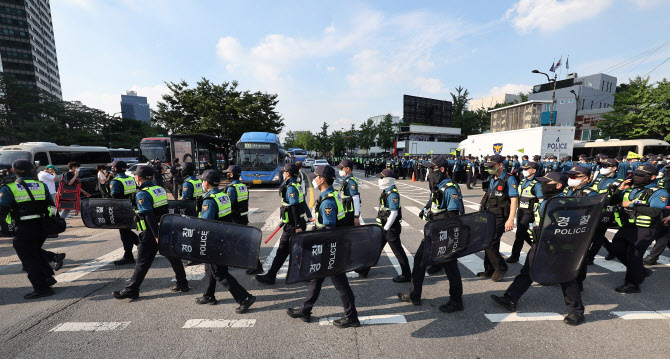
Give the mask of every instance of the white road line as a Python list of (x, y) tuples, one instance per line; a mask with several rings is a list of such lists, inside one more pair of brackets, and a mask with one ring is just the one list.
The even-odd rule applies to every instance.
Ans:
[(670, 319), (670, 310), (663, 311), (623, 311), (611, 312), (620, 318), (625, 320), (654, 319)]
[[(370, 325), (393, 324), (406, 324), (407, 322), (403, 315), (377, 315), (375, 316), (367, 316), (359, 317), (359, 321), (360, 321), (362, 325)], [(319, 323), (320, 326), (333, 325), (334, 320), (341, 319), (336, 317), (330, 317), (326, 318), (320, 318)]]
[[(185, 267), (186, 277), (188, 281), (198, 280), (202, 280), (204, 278), (205, 274), (205, 269), (204, 264), (200, 264), (198, 265), (194, 265)], [(176, 278), (173, 278), (171, 281), (176, 282)]]
[(466, 268), (474, 274), (484, 271), (484, 260), (475, 254), (474, 253), (463, 257), (458, 258), (458, 262), (465, 266)]
[(91, 332), (123, 330), (132, 322), (67, 322), (65, 323), (61, 323), (49, 331), (52, 332), (75, 332), (86, 331)]
[(100, 268), (113, 262), (113, 261), (122, 257), (124, 253), (124, 248), (120, 248), (72, 269), (62, 274), (55, 276), (56, 280), (61, 283), (72, 282)]
[(249, 189), (250, 194), (251, 193), (256, 192), (278, 192), (278, 190), (276, 189)]
[[(670, 266), (670, 258), (662, 255), (658, 257), (657, 264), (658, 265)], [(650, 251), (646, 251), (645, 253), (645, 257), (650, 255)], [(650, 247), (653, 247), (653, 245), (650, 245)]]
[(190, 319), (192, 320), (187, 320), (182, 329), (201, 328), (249, 328), (254, 327), (257, 319), (239, 319), (235, 320), (215, 319), (212, 320), (208, 319)]
[(480, 207), (479, 205), (472, 205), (464, 204), (465, 207), (472, 209), (476, 211), (479, 211)]
[[(500, 253), (506, 256), (511, 256), (513, 247), (505, 242), (501, 241), (500, 244)], [(522, 250), (519, 257), (519, 261), (518, 263), (522, 265), (525, 263), (526, 257), (526, 253)]]
[[(401, 192), (399, 192), (400, 195), (421, 205), (424, 205), (425, 203), (426, 202), (422, 203), (422, 202), (415, 199), (407, 196), (405, 195)], [(376, 184), (374, 184), (371, 182), (360, 179), (358, 180), (364, 182), (365, 182), (376, 187)]]
[(279, 224), (280, 222), (280, 210), (278, 207), (267, 219), (264, 225), (261, 229), (264, 232), (270, 231), (271, 232), (275, 230)]
[(625, 272), (626, 270), (626, 266), (619, 262), (615, 260), (607, 261), (604, 257), (600, 255), (596, 255), (594, 259), (594, 264), (614, 272)]
[(250, 208), (248, 211), (248, 216), (254, 213), (260, 209), (258, 208)]
[(536, 313), (502, 313), (484, 314), (490, 321), (494, 323), (507, 322), (514, 322), (537, 321), (552, 321), (563, 320), (565, 317), (557, 313), (545, 313), (540, 312)]

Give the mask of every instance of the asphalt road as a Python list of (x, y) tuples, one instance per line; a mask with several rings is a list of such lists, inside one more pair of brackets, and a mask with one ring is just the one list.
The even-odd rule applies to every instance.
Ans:
[[(511, 315), (491, 301), (490, 294), (502, 294), (522, 266), (512, 263), (504, 281), (497, 283), (477, 278), (474, 273), (483, 267), (483, 252), (459, 260), (464, 283), (464, 312), (444, 314), (436, 309), (448, 300), (448, 283), (444, 274), (427, 277), (424, 287), (422, 307), (398, 302), (396, 293), (409, 291), (409, 283), (397, 284), (390, 281), (399, 271), (391, 251), (386, 249), (368, 279), (350, 278), (363, 327), (344, 329), (333, 327), (328, 320), (342, 316), (341, 300), (328, 280), (314, 309), (312, 324), (288, 318), (285, 308), (299, 306), (306, 292), (306, 284), (285, 285), (282, 278), (273, 286), (261, 285), (239, 268), (231, 270), (243, 286), (258, 298), (248, 313), (239, 315), (233, 311), (236, 306), (229, 293), (217, 287), (218, 306), (196, 305), (194, 301), (204, 290), (202, 266), (189, 267), (191, 292), (176, 294), (169, 291), (174, 275), (166, 259), (158, 255), (141, 289), (141, 298), (132, 301), (112, 299), (111, 292), (124, 287), (133, 270), (132, 265), (117, 267), (107, 262), (120, 257), (121, 242), (116, 230), (87, 230), (76, 217), (69, 222), (74, 226), (58, 239), (48, 241), (46, 247), (67, 254), (64, 268), (57, 273), (56, 295), (31, 302), (23, 300), (22, 295), (31, 291), (28, 280), (16, 260), (9, 239), (0, 237), (0, 358), (88, 358), (101, 357), (124, 358), (222, 358), (329, 357), (526, 358), (670, 358), (668, 338), (670, 331), (670, 251), (664, 252), (663, 263), (653, 267), (654, 273), (643, 285), (641, 294), (622, 295), (613, 290), (625, 279), (621, 263), (600, 258), (590, 267), (583, 298), (586, 309), (586, 323), (575, 328), (562, 323), (566, 311), (560, 287), (534, 285), (520, 301), (517, 314)], [(401, 239), (409, 255), (415, 253), (422, 237), (423, 221), (416, 216), (427, 200), (427, 182), (398, 181), (404, 215)], [(250, 217), (251, 225), (262, 228), (265, 239), (277, 226), (279, 200), (275, 188), (251, 188), (250, 208), (255, 209)], [(373, 224), (379, 193), (375, 178), (366, 178), (358, 171), (361, 185), (363, 221)], [(463, 187), (468, 212), (474, 211), (482, 195), (481, 189), (468, 190)], [(273, 255), (278, 236), (261, 249), (261, 262)], [(510, 252), (514, 232), (504, 234), (501, 252)]]

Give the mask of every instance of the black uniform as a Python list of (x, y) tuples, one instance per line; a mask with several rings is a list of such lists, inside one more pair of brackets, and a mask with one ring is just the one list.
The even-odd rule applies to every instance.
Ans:
[(516, 187), (516, 180), (508, 174), (503, 172), (501, 177), (497, 179), (494, 177), (490, 178), (489, 186), (486, 193), (482, 199), (480, 209), (485, 211), (489, 211), (495, 215), (495, 236), (490, 247), (485, 250), (484, 266), (485, 270), (480, 276), (490, 276), (496, 271), (506, 272), (508, 268), (506, 263), (499, 251), (501, 238), (505, 231), (505, 224), (509, 217), (511, 209), (511, 193), (516, 193), (516, 188), (510, 188), (510, 181), (512, 186)]
[[(127, 263), (134, 262), (133, 247), (139, 244), (139, 239), (137, 234), (130, 229), (119, 229), (120, 236), (123, 246), (124, 250), (124, 254), (123, 259), (119, 261), (115, 261), (115, 264), (123, 264)], [(122, 181), (124, 178), (115, 177), (112, 181), (111, 188), (111, 197), (114, 199), (129, 199), (132, 197), (132, 193), (130, 194), (125, 194), (122, 188), (126, 188), (123, 185), (119, 186), (114, 185), (114, 181)], [(134, 181), (131, 177), (126, 178)], [(122, 190), (117, 190), (121, 186)]]

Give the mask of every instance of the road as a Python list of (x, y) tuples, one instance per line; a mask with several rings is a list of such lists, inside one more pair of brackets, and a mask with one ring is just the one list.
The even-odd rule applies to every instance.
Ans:
[[(176, 294), (169, 291), (174, 275), (166, 259), (158, 255), (141, 289), (141, 298), (133, 301), (112, 299), (111, 293), (124, 287), (133, 270), (132, 266), (117, 267), (108, 262), (120, 256), (121, 241), (116, 230), (87, 230), (76, 217), (70, 223), (75, 225), (57, 239), (48, 241), (46, 247), (67, 254), (64, 268), (57, 273), (56, 295), (31, 302), (23, 300), (22, 295), (32, 291), (7, 238), (0, 240), (0, 358), (91, 358), (95, 357), (172, 358), (237, 358), (334, 357), (521, 358), (618, 358), (625, 357), (668, 358), (670, 347), (667, 340), (670, 329), (670, 258), (670, 252), (666, 250), (661, 264), (652, 267), (655, 273), (643, 285), (641, 294), (622, 295), (613, 290), (624, 280), (624, 268), (619, 262), (600, 259), (590, 267), (583, 297), (586, 308), (586, 323), (575, 328), (561, 322), (566, 311), (560, 287), (534, 285), (520, 301), (517, 314), (509, 314), (490, 300), (490, 294), (502, 294), (522, 266), (514, 263), (501, 283), (476, 278), (475, 273), (483, 268), (483, 252), (459, 259), (464, 285), (464, 311), (451, 314), (441, 313), (437, 308), (448, 300), (448, 282), (443, 274), (426, 278), (422, 307), (399, 302), (395, 294), (409, 291), (409, 283), (397, 284), (390, 281), (400, 270), (390, 249), (386, 248), (369, 278), (350, 278), (360, 317), (364, 325), (359, 328), (341, 329), (331, 326), (329, 321), (342, 315), (341, 301), (328, 279), (314, 310), (312, 324), (288, 318), (285, 308), (299, 306), (306, 292), (306, 284), (285, 285), (281, 279), (273, 286), (261, 285), (239, 268), (230, 271), (258, 300), (247, 314), (234, 313), (235, 304), (228, 293), (217, 287), (218, 306), (197, 306), (194, 301), (204, 290), (202, 266), (189, 267), (191, 292)], [(423, 221), (418, 218), (419, 209), (426, 203), (428, 193), (426, 182), (397, 181), (404, 213), (401, 239), (409, 256), (416, 252), (422, 237)], [(265, 239), (279, 223), (277, 190), (272, 188), (251, 188), (251, 225), (261, 228)], [(357, 170), (361, 185), (363, 222), (373, 223), (379, 194), (375, 178), (366, 178)], [(472, 190), (463, 189), (467, 212), (476, 211), (482, 192), (478, 187)], [(261, 248), (261, 262), (273, 257), (278, 237)], [(514, 232), (503, 235), (502, 253), (509, 256)]]

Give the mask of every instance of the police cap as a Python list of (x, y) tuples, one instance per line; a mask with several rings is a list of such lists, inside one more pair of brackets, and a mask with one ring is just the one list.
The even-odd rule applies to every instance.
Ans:
[(239, 166), (235, 165), (231, 165), (223, 172), (226, 173), (230, 173), (239, 174), (241, 173), (241, 169)]
[(213, 170), (205, 170), (202, 175), (198, 177), (200, 179), (209, 183), (213, 185), (217, 185), (219, 184), (221, 180), (221, 176), (220, 175), (217, 171)]
[(347, 159), (343, 159), (337, 167), (336, 165), (336, 168), (341, 169), (345, 167), (353, 168), (353, 162)]
[(141, 178), (146, 179), (153, 179), (154, 174), (154, 170), (153, 167), (146, 165), (142, 165), (138, 166), (134, 174)]
[(445, 166), (446, 162), (446, 160), (441, 156), (435, 156), (429, 161), (427, 161), (422, 164), (422, 166), (430, 168), (431, 167), (435, 167), (439, 168)]
[(575, 166), (565, 173), (568, 175), (581, 175), (590, 176), (591, 172), (591, 169), (586, 167), (580, 166)]
[(124, 161), (120, 160), (115, 160), (109, 165), (113, 168), (120, 169), (118, 170), (127, 169), (127, 165)]
[(295, 164), (291, 163), (287, 163), (284, 168), (284, 171), (289, 173), (290, 175), (294, 175), (292, 176), (298, 175), (299, 171), (298, 167)]
[(504, 161), (505, 159), (506, 158), (500, 155), (494, 155), (487, 158), (487, 162), (483, 165), (486, 167), (488, 167), (492, 166), (497, 163), (501, 165)]
[(375, 175), (376, 177), (381, 178), (390, 177), (395, 178), (393, 170), (386, 168), (388, 169), (384, 169), (381, 173)]
[(553, 171), (554, 172), (549, 172), (545, 174), (545, 175), (541, 177), (537, 177), (536, 180), (543, 183), (547, 183), (553, 181), (561, 183), (565, 186), (567, 186), (568, 176), (565, 174), (561, 172)]
[(15, 172), (21, 173), (25, 173), (30, 172), (34, 170), (34, 164), (29, 160), (23, 159), (19, 159), (14, 161), (12, 167)]
[(326, 178), (333, 179), (336, 177), (334, 168), (328, 165), (320, 165), (316, 167), (315, 172), (316, 175)]
[(535, 169), (535, 170), (539, 169), (539, 164), (536, 162), (526, 162), (528, 163), (520, 168), (525, 169)]
[(654, 176), (658, 174), (658, 168), (654, 165), (641, 165), (643, 166), (638, 166), (633, 172), (634, 175), (643, 176)]

